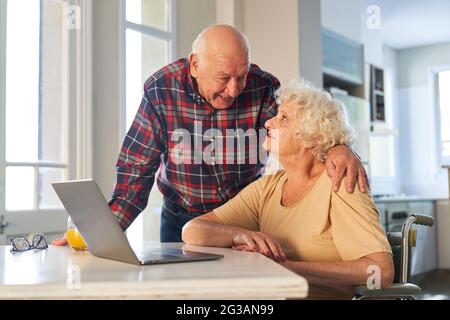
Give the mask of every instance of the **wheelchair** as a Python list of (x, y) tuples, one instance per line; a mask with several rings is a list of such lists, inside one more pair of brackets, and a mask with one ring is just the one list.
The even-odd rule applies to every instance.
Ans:
[(420, 287), (414, 284), (408, 282), (410, 274), (410, 266), (411, 258), (410, 254), (411, 248), (416, 246), (416, 236), (417, 230), (411, 228), (413, 224), (428, 226), (432, 226), (434, 222), (433, 218), (425, 215), (410, 215), (403, 224), (400, 232), (388, 232), (387, 237), (392, 249), (395, 272), (393, 285), (389, 288), (371, 289), (366, 286), (362, 285), (354, 287), (354, 296), (353, 300), (366, 300), (370, 299), (389, 300), (416, 300), (415, 295), (421, 292)]

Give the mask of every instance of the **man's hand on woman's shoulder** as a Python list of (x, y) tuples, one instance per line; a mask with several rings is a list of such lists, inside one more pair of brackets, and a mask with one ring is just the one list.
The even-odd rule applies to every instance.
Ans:
[(346, 186), (347, 192), (353, 193), (357, 182), (358, 183), (360, 192), (366, 193), (370, 188), (367, 174), (361, 161), (352, 150), (350, 147), (343, 145), (339, 145), (330, 149), (327, 154), (326, 164), (328, 175), (332, 179), (333, 187), (333, 191), (336, 192), (339, 190), (342, 181), (345, 176), (347, 177)]

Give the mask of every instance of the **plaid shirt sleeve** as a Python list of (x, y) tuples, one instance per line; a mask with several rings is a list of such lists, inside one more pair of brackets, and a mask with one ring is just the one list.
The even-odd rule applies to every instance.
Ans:
[(275, 91), (279, 88), (280, 84), (279, 80), (272, 76), (271, 76), (270, 80), (271, 84), (268, 89), (266, 94), (262, 100), (261, 111), (258, 124), (260, 128), (264, 127), (265, 122), (275, 116), (276, 116), (278, 109), (278, 105), (276, 101), (275, 95)]
[(154, 107), (155, 99), (151, 100), (149, 97), (149, 91), (145, 91), (142, 101), (134, 120), (124, 140), (116, 166), (117, 176), (117, 180), (112, 197), (109, 202), (110, 208), (124, 231), (133, 221), (146, 207), (149, 195), (155, 179), (155, 175), (160, 165), (161, 159), (161, 155), (165, 150), (165, 146), (163, 132), (163, 127)]

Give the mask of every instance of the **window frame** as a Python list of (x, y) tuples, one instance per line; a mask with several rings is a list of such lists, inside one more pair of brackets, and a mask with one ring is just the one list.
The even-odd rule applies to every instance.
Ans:
[[(88, 0), (70, 0), (59, 2), (63, 5), (64, 13), (68, 5), (78, 5), (80, 9), (81, 28), (77, 30), (67, 30), (64, 52), (65, 67), (65, 77), (68, 85), (63, 90), (65, 105), (62, 116), (66, 119), (67, 128), (66, 133), (67, 137), (63, 143), (65, 158), (61, 163), (45, 161), (27, 162), (6, 162), (6, 72), (0, 73), (0, 214), (22, 214), (65, 213), (64, 207), (39, 209), (39, 181), (38, 176), (40, 168), (67, 168), (66, 177), (70, 180), (92, 177), (92, 89), (92, 3)], [(5, 179), (7, 167), (25, 167), (34, 167), (34, 208), (30, 210), (6, 210), (6, 183)], [(0, 1), (0, 70), (6, 70), (6, 42), (7, 32), (6, 28), (7, 20), (7, 2), (12, 0)]]
[(126, 31), (129, 29), (140, 33), (143, 35), (152, 37), (168, 41), (168, 58), (169, 62), (173, 61), (177, 55), (177, 7), (177, 0), (166, 0), (169, 8), (168, 26), (168, 30), (164, 31), (147, 25), (134, 23), (127, 20), (126, 17), (126, 0), (120, 0), (120, 6), (119, 10), (120, 14), (119, 20), (120, 26), (120, 74), (120, 98), (120, 144), (125, 137), (127, 129), (126, 124), (126, 62)]
[(429, 89), (432, 94), (430, 94), (431, 105), (434, 106), (435, 116), (434, 118), (436, 131), (435, 133), (436, 137), (435, 141), (436, 155), (437, 164), (438, 168), (441, 167), (446, 167), (450, 166), (450, 157), (443, 157), (442, 154), (441, 121), (440, 102), (439, 87), (439, 73), (446, 71), (450, 71), (450, 64), (448, 65), (442, 65), (436, 66), (429, 68), (429, 79), (430, 87)]

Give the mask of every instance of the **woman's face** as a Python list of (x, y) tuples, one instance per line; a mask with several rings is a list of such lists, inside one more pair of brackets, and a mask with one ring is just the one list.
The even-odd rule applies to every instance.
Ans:
[(279, 106), (277, 115), (274, 117), (266, 121), (265, 126), (268, 131), (266, 138), (263, 144), (264, 149), (279, 156), (285, 156), (298, 153), (304, 145), (298, 135), (300, 129), (299, 120), (297, 113), (298, 106), (294, 103), (284, 103)]

